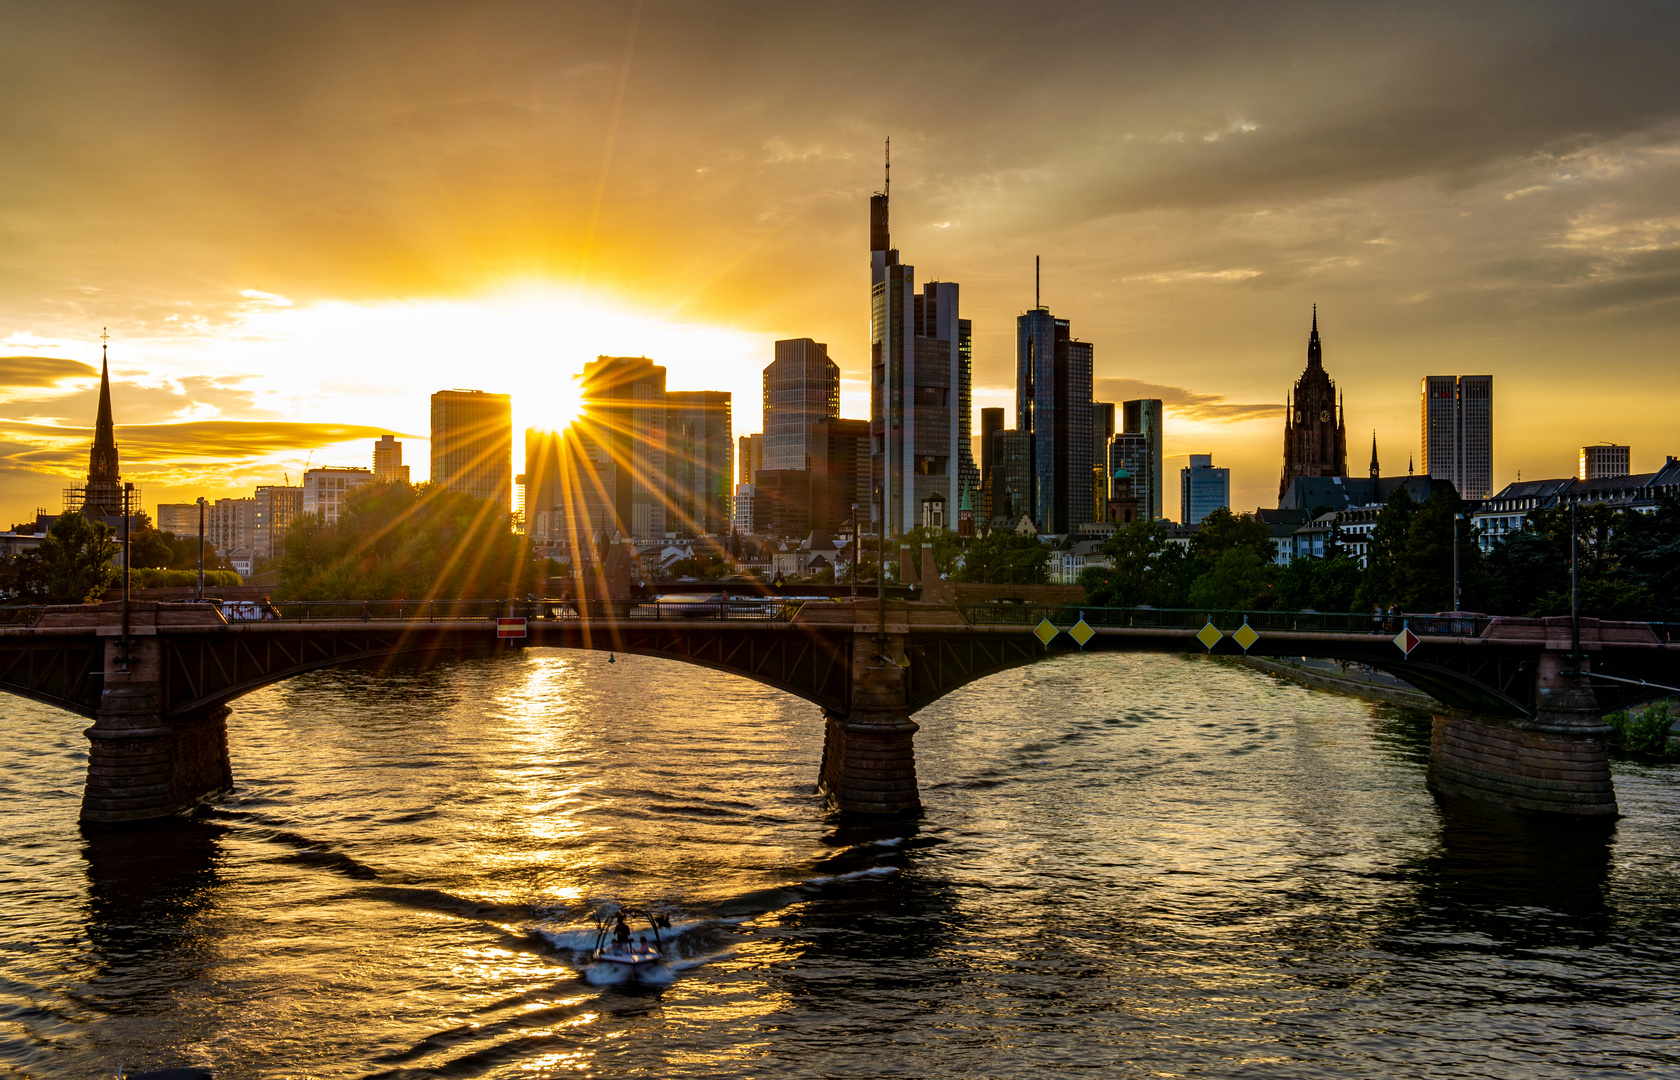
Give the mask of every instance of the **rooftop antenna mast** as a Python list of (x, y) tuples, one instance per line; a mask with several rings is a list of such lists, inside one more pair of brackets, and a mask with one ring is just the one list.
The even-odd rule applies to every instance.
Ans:
[(883, 195), (890, 199), (890, 135), (885, 142), (885, 180), (884, 184)]
[(1041, 277), (1040, 265), (1041, 257), (1035, 254), (1035, 310), (1039, 309), (1041, 305), (1040, 293)]

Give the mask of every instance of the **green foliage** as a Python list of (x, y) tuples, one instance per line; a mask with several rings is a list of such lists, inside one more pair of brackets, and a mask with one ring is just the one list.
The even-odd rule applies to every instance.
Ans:
[(1102, 552), (1113, 564), (1111, 575), (1112, 604), (1119, 606), (1146, 604), (1165, 607), (1182, 601), (1195, 577), (1196, 571), (1183, 546), (1169, 541), (1164, 522), (1139, 520), (1117, 530), (1103, 545)]
[(40, 603), (78, 603), (99, 600), (117, 578), (119, 572), (110, 562), (119, 550), (110, 528), (77, 512), (61, 515), (51, 526), (37, 549), (18, 557), (15, 587), (23, 600)]
[[(954, 577), (957, 581), (1002, 584), (1043, 584), (1048, 582), (1049, 549), (1036, 538), (1006, 530), (996, 530), (971, 542), (964, 555), (962, 565)], [(935, 556), (937, 563), (938, 551), (936, 547)]]
[(910, 546), (913, 561), (920, 575), (922, 544), (932, 543), (935, 563), (941, 576), (949, 579), (955, 572), (965, 553), (964, 540), (948, 529), (929, 529), (918, 525), (904, 534), (895, 544), (889, 540), (889, 579), (893, 575), (897, 557), (897, 546), (901, 544)]
[(1250, 544), (1239, 544), (1226, 547), (1196, 579), (1188, 594), (1189, 606), (1199, 608), (1250, 610), (1262, 610), (1273, 606), (1274, 600), (1271, 581), (1275, 568), (1270, 559), (1261, 557)]
[[(195, 587), (197, 583), (197, 570), (154, 568), (136, 568), (130, 588), (170, 588)], [(205, 586), (217, 588), (242, 585), (240, 574), (230, 570), (207, 570), (205, 572)]]
[(1670, 729), (1673, 719), (1669, 700), (1664, 700), (1648, 704), (1641, 714), (1635, 716), (1624, 710), (1609, 715), (1604, 719), (1614, 730), (1613, 741), (1628, 750), (1643, 753), (1665, 753)]
[(284, 552), (278, 563), (280, 582), (275, 594), (286, 599), (421, 599), (496, 598), (524, 595), (535, 587), (536, 568), (521, 537), (516, 536), (496, 503), (428, 486), (395, 485), (370, 485), (351, 492), (339, 521), (331, 526), (313, 516), (304, 516), (288, 530)]
[(1228, 507), (1219, 507), (1206, 516), (1200, 530), (1190, 542), (1191, 555), (1210, 567), (1220, 563), (1227, 552), (1239, 549), (1251, 550), (1262, 562), (1270, 563), (1274, 559), (1275, 549), (1268, 526), (1251, 516), (1233, 514)]
[(1608, 552), (1624, 580), (1643, 588), (1651, 600), (1647, 616), (1680, 622), (1680, 500), (1664, 498), (1654, 514), (1624, 513), (1608, 545)]
[(1345, 555), (1325, 559), (1307, 558), (1295, 559), (1277, 573), (1276, 606), (1285, 610), (1311, 610), (1331, 612), (1353, 611), (1358, 609), (1358, 595), (1363, 572), (1356, 559)]

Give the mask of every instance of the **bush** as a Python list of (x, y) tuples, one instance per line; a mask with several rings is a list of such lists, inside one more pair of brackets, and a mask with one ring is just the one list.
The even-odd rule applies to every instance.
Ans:
[[(130, 588), (168, 588), (195, 587), (197, 583), (197, 570), (136, 568)], [(205, 570), (205, 587), (223, 588), (242, 585), (242, 580), (236, 572), (225, 570)]]
[(1672, 720), (1669, 700), (1663, 700), (1648, 705), (1641, 714), (1635, 716), (1624, 710), (1606, 716), (1605, 720), (1614, 730), (1613, 741), (1629, 751), (1658, 754), (1664, 753)]

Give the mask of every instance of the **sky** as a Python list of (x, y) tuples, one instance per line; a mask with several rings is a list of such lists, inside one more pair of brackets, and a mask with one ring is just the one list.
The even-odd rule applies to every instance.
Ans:
[(842, 415), (867, 416), (868, 195), (881, 186), (883, 140), (892, 137), (892, 240), (922, 280), (956, 281), (975, 333), (975, 406), (1014, 406), (1013, 318), (1033, 304), (1033, 257), (1042, 257), (1042, 301), (1095, 348), (1097, 398), (1163, 397), (1168, 476), (1193, 452), (1230, 467), (1236, 508), (1276, 505), (1285, 394), (1301, 372), (1315, 302), (1328, 371), (1346, 397), (1350, 472), (1365, 474), (1373, 431), (1387, 475), (1419, 453), (1419, 380), (1430, 373), (1495, 376), (1495, 483), (1572, 474), (1581, 444), (1628, 443), (1638, 472), (1680, 453), (1680, 7), (1653, 3), (1017, 4), (555, 3), (68, 3), (0, 10), (0, 527), (52, 508), (84, 475), (105, 329), (123, 469), (151, 504), (241, 494), (320, 464), (367, 465), (378, 434), (399, 435), (416, 480), (427, 474), (428, 394), (459, 386), (513, 394), (516, 426), (561, 427), (576, 409), (575, 376), (594, 355), (646, 355), (668, 367), (670, 388), (732, 390), (736, 433), (760, 430), (760, 374), (778, 337), (823, 340), (843, 371)]

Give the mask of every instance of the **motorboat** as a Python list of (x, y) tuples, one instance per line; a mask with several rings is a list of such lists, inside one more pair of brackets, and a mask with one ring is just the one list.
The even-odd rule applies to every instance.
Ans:
[[(660, 930), (670, 928), (669, 918), (657, 916), (642, 908), (622, 907), (611, 914), (597, 917), (597, 933), (593, 955), (596, 962), (612, 965), (633, 978), (661, 968), (665, 960), (665, 951)], [(652, 937), (636, 931), (630, 919), (646, 923)]]

